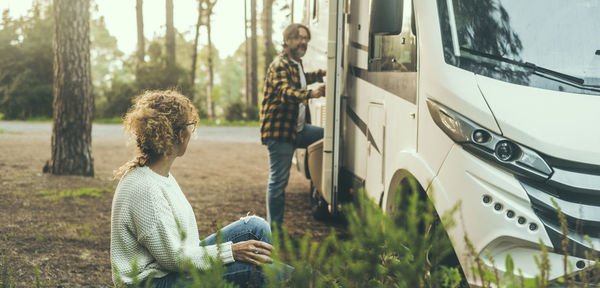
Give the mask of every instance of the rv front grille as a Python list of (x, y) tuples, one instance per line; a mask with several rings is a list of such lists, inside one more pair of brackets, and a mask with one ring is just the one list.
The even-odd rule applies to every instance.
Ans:
[(600, 252), (600, 167), (593, 165), (576, 163), (544, 157), (552, 167), (553, 173), (547, 180), (542, 182), (522, 177), (519, 177), (521, 184), (529, 196), (533, 210), (543, 223), (554, 247), (555, 252), (562, 253), (563, 231), (558, 213), (557, 205), (566, 219), (566, 234), (568, 242), (567, 253), (574, 256), (586, 258), (585, 252), (594, 249)]

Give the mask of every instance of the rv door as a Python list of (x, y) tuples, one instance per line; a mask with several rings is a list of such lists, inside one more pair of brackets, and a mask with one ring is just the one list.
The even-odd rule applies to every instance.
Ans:
[(327, 55), (327, 60), (326, 103), (326, 122), (324, 132), (322, 182), (322, 190), (327, 202), (329, 203), (329, 211), (332, 215), (337, 213), (338, 193), (339, 187), (338, 182), (339, 178), (341, 137), (340, 120), (340, 108), (342, 84), (342, 68), (343, 38), (343, 0), (331, 0), (329, 7), (329, 25)]

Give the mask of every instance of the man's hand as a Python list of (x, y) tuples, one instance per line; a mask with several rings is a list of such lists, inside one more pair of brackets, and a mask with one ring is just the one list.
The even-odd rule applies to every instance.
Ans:
[(324, 84), (322, 85), (320, 85), (317, 89), (313, 90), (311, 90), (310, 94), (310, 98), (315, 98), (324, 97), (325, 95), (325, 91), (326, 85)]
[(265, 242), (254, 240), (249, 240), (232, 244), (232, 253), (235, 260), (238, 261), (250, 263), (259, 266), (265, 263), (271, 263), (272, 261), (270, 257), (272, 249), (272, 245)]

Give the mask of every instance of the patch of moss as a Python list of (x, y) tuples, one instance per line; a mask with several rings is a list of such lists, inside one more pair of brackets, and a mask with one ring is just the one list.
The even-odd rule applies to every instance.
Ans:
[(94, 118), (93, 123), (110, 124), (119, 124), (123, 123), (123, 119), (120, 117), (115, 117), (111, 118), (103, 118), (95, 119)]
[(48, 199), (58, 200), (59, 199), (70, 198), (89, 197), (98, 198), (111, 191), (111, 189), (107, 188), (85, 187), (75, 190), (71, 189), (61, 190), (60, 191), (55, 189), (39, 191), (35, 194), (43, 196)]

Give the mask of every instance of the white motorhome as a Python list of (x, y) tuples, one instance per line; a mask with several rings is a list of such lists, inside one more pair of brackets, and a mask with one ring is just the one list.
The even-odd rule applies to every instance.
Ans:
[[(569, 261), (575, 272), (589, 267), (584, 253), (592, 247), (600, 248), (600, 39), (600, 2), (585, 0), (562, 1), (544, 0), (305, 0), (302, 20), (312, 30), (312, 37), (305, 60), (306, 71), (328, 67), (327, 97), (311, 101), (312, 123), (325, 126), (325, 136), (321, 154), (313, 153), (319, 167), (306, 167), (304, 157), (297, 157), (299, 169), (312, 179), (318, 196), (331, 213), (337, 213), (340, 200), (348, 193), (348, 188), (365, 188), (370, 198), (387, 211), (394, 210), (392, 198), (397, 187), (409, 178), (416, 180), (422, 191), (433, 191), (436, 210), (440, 216), (460, 201), (462, 218), (456, 215), (457, 224), (448, 231), (464, 272), (471, 273), (463, 235), (468, 235), (484, 263), (491, 264), (484, 251), (489, 251), (498, 269), (503, 272), (505, 255), (509, 253), (526, 278), (539, 273), (533, 257), (540, 254), (540, 241), (548, 248), (551, 263), (550, 280), (563, 275), (560, 225), (552, 200), (556, 201), (568, 219)], [(467, 277), (471, 285), (479, 285), (472, 277)]]

